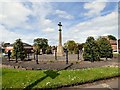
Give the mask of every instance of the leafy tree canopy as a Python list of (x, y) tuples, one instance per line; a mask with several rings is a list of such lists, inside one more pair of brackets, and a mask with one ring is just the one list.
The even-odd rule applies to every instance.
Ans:
[(67, 41), (65, 44), (64, 42), (64, 47), (65, 49), (66, 47), (71, 54), (75, 51), (74, 50), (77, 46), (76, 42), (72, 40)]
[(37, 49), (39, 54), (40, 53), (40, 49), (42, 49), (45, 53), (46, 48), (47, 50), (48, 44), (48, 40), (44, 38), (36, 38), (38, 39), (34, 39), (34, 44), (36, 51)]
[(99, 57), (99, 50), (98, 45), (94, 38), (92, 37), (88, 37), (85, 44), (84, 45), (84, 49), (83, 56), (84, 60), (88, 60), (93, 61), (101, 59)]
[(111, 35), (108, 35), (108, 38), (111, 40), (117, 40), (115, 36)]
[(106, 60), (109, 56), (111, 58), (113, 56), (112, 52), (112, 48), (110, 42), (105, 38), (98, 38), (97, 41), (99, 46), (100, 52), (100, 57), (104, 58), (105, 56)]
[(23, 41), (22, 43), (21, 39), (17, 39), (14, 44), (13, 47), (13, 54), (12, 52), (13, 56), (18, 56), (16, 57), (21, 59), (21, 60), (25, 59), (26, 55), (25, 50), (23, 45)]

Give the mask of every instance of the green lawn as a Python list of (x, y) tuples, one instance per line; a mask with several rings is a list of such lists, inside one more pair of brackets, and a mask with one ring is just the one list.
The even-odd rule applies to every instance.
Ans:
[(3, 68), (2, 71), (2, 88), (29, 88), (29, 89), (30, 90), (30, 88), (54, 88), (62, 85), (68, 85), (76, 83), (82, 83), (90, 81), (98, 80), (99, 79), (103, 79), (109, 77), (117, 76), (120, 75), (120, 72), (118, 72), (118, 68), (114, 67), (102, 67), (100, 68), (83, 69), (77, 70), (67, 70), (57, 71), (53, 70), (55, 71), (50, 70), (52, 71), (46, 70), (37, 71), (33, 70), (35, 71), (29, 70), (21, 70), (11, 69)]

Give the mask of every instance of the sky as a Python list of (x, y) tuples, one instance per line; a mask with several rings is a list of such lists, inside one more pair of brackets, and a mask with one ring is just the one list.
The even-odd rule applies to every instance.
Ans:
[(24, 42), (31, 44), (33, 44), (34, 39), (39, 38), (44, 38), (48, 39), (50, 45), (58, 45), (58, 23), (62, 21), (62, 40), (63, 40), (62, 44), (69, 40), (73, 40), (77, 43), (84, 43), (86, 40), (88, 36), (93, 36), (96, 40), (99, 36), (114, 35), (117, 39), (118, 37), (118, 9), (117, 2), (98, 2), (94, 1), (88, 2), (35, 2), (31, 1), (23, 2), (14, 2), (10, 1), (12, 2), (4, 2), (0, 3), (0, 42), (5, 42), (14, 43), (16, 39), (20, 38)]

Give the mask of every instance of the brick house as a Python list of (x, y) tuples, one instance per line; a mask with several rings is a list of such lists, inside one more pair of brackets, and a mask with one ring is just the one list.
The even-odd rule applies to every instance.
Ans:
[(117, 40), (109, 40), (113, 50), (113, 52), (117, 52)]
[(118, 41), (118, 50), (120, 54), (120, 38)]
[(112, 47), (113, 51), (113, 52), (117, 52), (117, 40), (111, 40), (107, 37), (109, 36), (101, 36), (101, 38), (106, 38), (110, 43)]

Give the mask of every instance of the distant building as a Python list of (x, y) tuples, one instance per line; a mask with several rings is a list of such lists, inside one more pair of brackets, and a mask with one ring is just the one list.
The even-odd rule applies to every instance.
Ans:
[(11, 44), (9, 45), (4, 48), (6, 53), (7, 52), (10, 50), (12, 53), (13, 49), (13, 44)]
[(118, 50), (120, 54), (120, 38), (118, 41)]
[(111, 40), (107, 37), (109, 36), (101, 36), (101, 38), (106, 38), (110, 43), (112, 47), (113, 51), (113, 52), (117, 52), (117, 40)]
[(117, 52), (117, 40), (109, 40), (113, 50), (113, 52)]
[[(31, 53), (33, 49), (33, 46), (26, 43), (23, 43), (24, 49), (28, 52), (26, 53)], [(5, 52), (8, 52), (8, 50), (11, 50), (12, 53), (13, 49), (13, 44), (11, 44), (5, 47)]]

